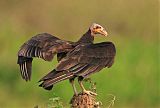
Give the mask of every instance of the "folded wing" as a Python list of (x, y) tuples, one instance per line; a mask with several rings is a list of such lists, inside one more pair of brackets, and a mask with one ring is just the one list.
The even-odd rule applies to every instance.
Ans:
[(74, 75), (79, 76), (83, 76), (83, 77), (87, 76), (92, 73), (97, 72), (104, 68), (105, 67), (111, 67), (114, 62), (114, 59), (116, 54), (116, 50), (114, 44), (111, 42), (103, 42), (101, 43), (85, 45), (82, 45), (78, 46), (73, 50), (67, 54), (67, 56), (60, 61), (56, 69), (56, 71), (60, 71), (67, 70), (74, 73)]
[(102, 43), (94, 44), (90, 44), (86, 45), (82, 44), (75, 47), (72, 51), (68, 52), (66, 57), (62, 58), (58, 65), (54, 71), (49, 73), (41, 79), (42, 83), (41, 82), (40, 86), (46, 89), (51, 88), (54, 84), (67, 79), (73, 78), (79, 76), (86, 77), (91, 74), (99, 71), (105, 67), (111, 67), (114, 61), (114, 59), (116, 52), (114, 44), (110, 42), (104, 42)]

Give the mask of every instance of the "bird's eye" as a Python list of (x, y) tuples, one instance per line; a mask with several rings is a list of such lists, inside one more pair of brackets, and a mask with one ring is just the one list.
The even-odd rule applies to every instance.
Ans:
[(100, 26), (96, 26), (96, 29), (100, 29), (101, 27)]

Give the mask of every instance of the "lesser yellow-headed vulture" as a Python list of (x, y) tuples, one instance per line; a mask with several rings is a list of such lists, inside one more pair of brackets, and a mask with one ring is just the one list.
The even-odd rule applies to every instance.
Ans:
[(74, 84), (74, 80), (77, 76), (81, 88), (83, 92), (90, 94), (95, 94), (91, 92), (86, 90), (82, 84), (82, 80), (88, 76), (96, 72), (98, 72), (102, 69), (106, 67), (111, 67), (114, 62), (114, 59), (116, 54), (116, 50), (114, 44), (111, 42), (109, 42), (93, 43), (95, 34), (100, 34), (104, 36), (108, 35), (106, 31), (101, 25), (94, 23), (89, 27), (89, 28), (87, 32), (76, 42), (73, 42), (62, 40), (58, 38), (47, 33), (38, 34), (30, 39), (22, 45), (18, 53), (18, 59), (17, 63), (19, 64), (22, 78), (26, 80), (27, 81), (31, 79), (32, 63), (33, 58), (36, 57), (44, 59), (46, 61), (51, 61), (57, 53), (57, 57), (58, 63), (55, 69), (54, 69), (45, 76), (39, 80), (41, 82), (40, 86), (48, 90), (52, 89), (53, 85), (59, 82), (64, 80), (69, 79), (73, 87), (74, 92), (76, 95), (76, 89)]

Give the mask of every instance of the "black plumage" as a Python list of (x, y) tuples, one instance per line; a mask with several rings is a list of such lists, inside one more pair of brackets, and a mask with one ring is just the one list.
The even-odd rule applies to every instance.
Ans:
[(38, 57), (43, 59), (47, 61), (51, 61), (56, 53), (57, 55), (58, 64), (55, 69), (39, 80), (43, 83), (41, 83), (40, 86), (48, 90), (50, 90), (53, 86), (55, 84), (61, 81), (68, 79), (73, 79), (73, 81), (75, 77), (79, 77), (80, 81), (87, 77), (91, 74), (97, 72), (106, 67), (111, 67), (114, 62), (116, 51), (114, 44), (110, 42), (93, 43), (95, 34), (99, 34), (107, 36), (107, 33), (103, 27), (99, 25), (94, 23), (84, 35), (76, 42), (65, 41), (46, 33), (40, 34), (31, 38), (30, 40), (23, 44), (21, 48), (18, 53), (18, 63), (20, 67), (22, 78), (26, 80), (26, 81), (30, 80), (31, 76), (31, 71), (32, 61), (33, 57)]
[(72, 46), (72, 42), (62, 40), (47, 33), (41, 33), (43, 34), (39, 34), (33, 37), (28, 41), (22, 45), (18, 53), (18, 62), (17, 62), (20, 66), (20, 67), (22, 78), (26, 80), (26, 81), (30, 80), (31, 75), (31, 71), (32, 61), (33, 57), (36, 57), (44, 59), (46, 61), (51, 61), (53, 58), (55, 54), (60, 53), (66, 52), (70, 51), (73, 47)]

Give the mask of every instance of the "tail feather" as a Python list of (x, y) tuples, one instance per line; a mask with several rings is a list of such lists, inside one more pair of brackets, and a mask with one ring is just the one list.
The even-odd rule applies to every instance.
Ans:
[[(54, 85), (49, 86), (43, 89), (50, 90), (54, 87), (53, 86)], [(43, 83), (42, 82), (39, 86), (39, 87), (43, 87)]]
[(58, 71), (58, 72), (54, 70), (53, 70), (40, 80), (41, 81), (43, 82), (38, 86), (42, 87), (47, 90), (51, 90), (49, 89), (52, 88), (54, 84), (55, 84), (61, 81), (72, 78), (73, 76), (74, 78), (74, 73), (65, 71)]
[(27, 81), (31, 79), (31, 75), (32, 61), (34, 59), (21, 56), (18, 56), (18, 59), (17, 64), (19, 64), (22, 78), (26, 80)]

